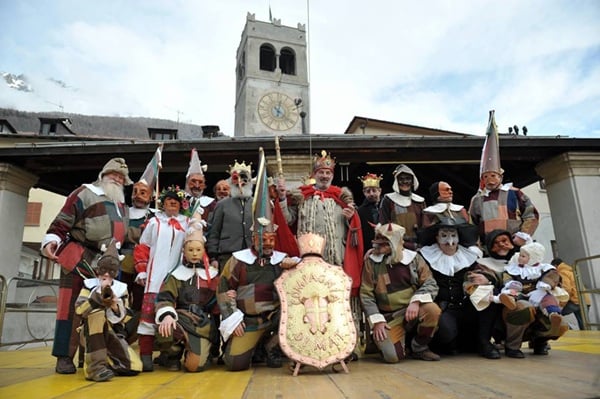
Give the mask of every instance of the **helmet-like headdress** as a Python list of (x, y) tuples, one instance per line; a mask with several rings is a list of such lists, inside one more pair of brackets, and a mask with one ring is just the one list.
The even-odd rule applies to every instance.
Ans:
[(397, 224), (393, 223), (387, 223), (383, 224), (379, 223), (375, 228), (375, 240), (372, 240), (375, 242), (382, 237), (387, 240), (392, 250), (391, 259), (391, 263), (394, 264), (398, 263), (402, 260), (403, 252), (402, 254), (404, 239), (404, 234), (407, 230), (405, 228)]
[(116, 276), (119, 270), (121, 265), (121, 261), (124, 259), (124, 255), (120, 255), (118, 252), (121, 246), (119, 241), (118, 241), (113, 238), (107, 247), (104, 243), (101, 248), (101, 250), (103, 253), (100, 257), (97, 263), (97, 270), (104, 272), (109, 271), (110, 274), (114, 274)]
[(313, 173), (320, 169), (328, 169), (334, 172), (335, 164), (335, 159), (330, 156), (325, 150), (322, 150), (320, 155), (315, 155), (313, 159)]

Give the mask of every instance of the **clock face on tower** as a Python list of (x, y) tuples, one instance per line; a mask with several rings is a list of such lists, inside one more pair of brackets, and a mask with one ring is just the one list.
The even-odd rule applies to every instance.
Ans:
[(285, 94), (277, 92), (269, 92), (260, 99), (258, 105), (258, 114), (261, 121), (268, 127), (274, 130), (279, 130), (281, 131), (288, 130), (295, 126), (298, 120), (299, 116), (296, 104), (295, 105), (294, 100)]

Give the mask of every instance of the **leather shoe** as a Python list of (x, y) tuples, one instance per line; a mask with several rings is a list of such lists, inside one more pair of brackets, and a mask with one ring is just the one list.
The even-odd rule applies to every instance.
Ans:
[(512, 358), (516, 358), (521, 359), (525, 357), (522, 351), (518, 349), (510, 349), (506, 348), (505, 351), (505, 355), (508, 357)]
[(481, 356), (482, 356), (488, 359), (500, 359), (501, 357), (500, 353), (493, 345), (489, 344), (485, 346), (485, 348), (480, 352)]
[(440, 356), (428, 349), (418, 352), (412, 352), (410, 356), (414, 359), (428, 361), (438, 361), (441, 359)]
[(69, 357), (58, 357), (55, 369), (56, 373), (61, 374), (75, 374), (76, 372), (76, 368), (74, 364), (73, 365), (73, 360)]
[(104, 368), (92, 376), (87, 378), (88, 380), (92, 380), (96, 382), (103, 382), (108, 381), (114, 377), (115, 376), (112, 370), (111, 370), (107, 368)]
[(533, 350), (533, 354), (536, 355), (542, 355), (544, 356), (549, 354), (548, 347), (545, 341), (540, 343), (534, 343)]

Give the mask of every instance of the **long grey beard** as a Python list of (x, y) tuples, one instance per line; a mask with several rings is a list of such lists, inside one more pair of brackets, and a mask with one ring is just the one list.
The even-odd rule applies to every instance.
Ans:
[(103, 190), (106, 196), (113, 201), (119, 203), (124, 203), (125, 201), (124, 195), (124, 191), (122, 186), (112, 181), (113, 180), (104, 179), (100, 182), (100, 186)]
[(241, 191), (239, 187), (239, 186), (231, 184), (231, 197), (234, 198), (247, 198), (252, 197), (253, 184), (248, 184), (242, 187)]

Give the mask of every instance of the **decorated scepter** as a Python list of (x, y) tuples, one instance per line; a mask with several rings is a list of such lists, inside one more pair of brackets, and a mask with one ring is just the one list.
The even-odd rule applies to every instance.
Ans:
[(281, 154), (279, 142), (279, 137), (275, 135), (275, 149), (276, 153), (277, 171), (278, 177), (283, 177), (283, 171)]

